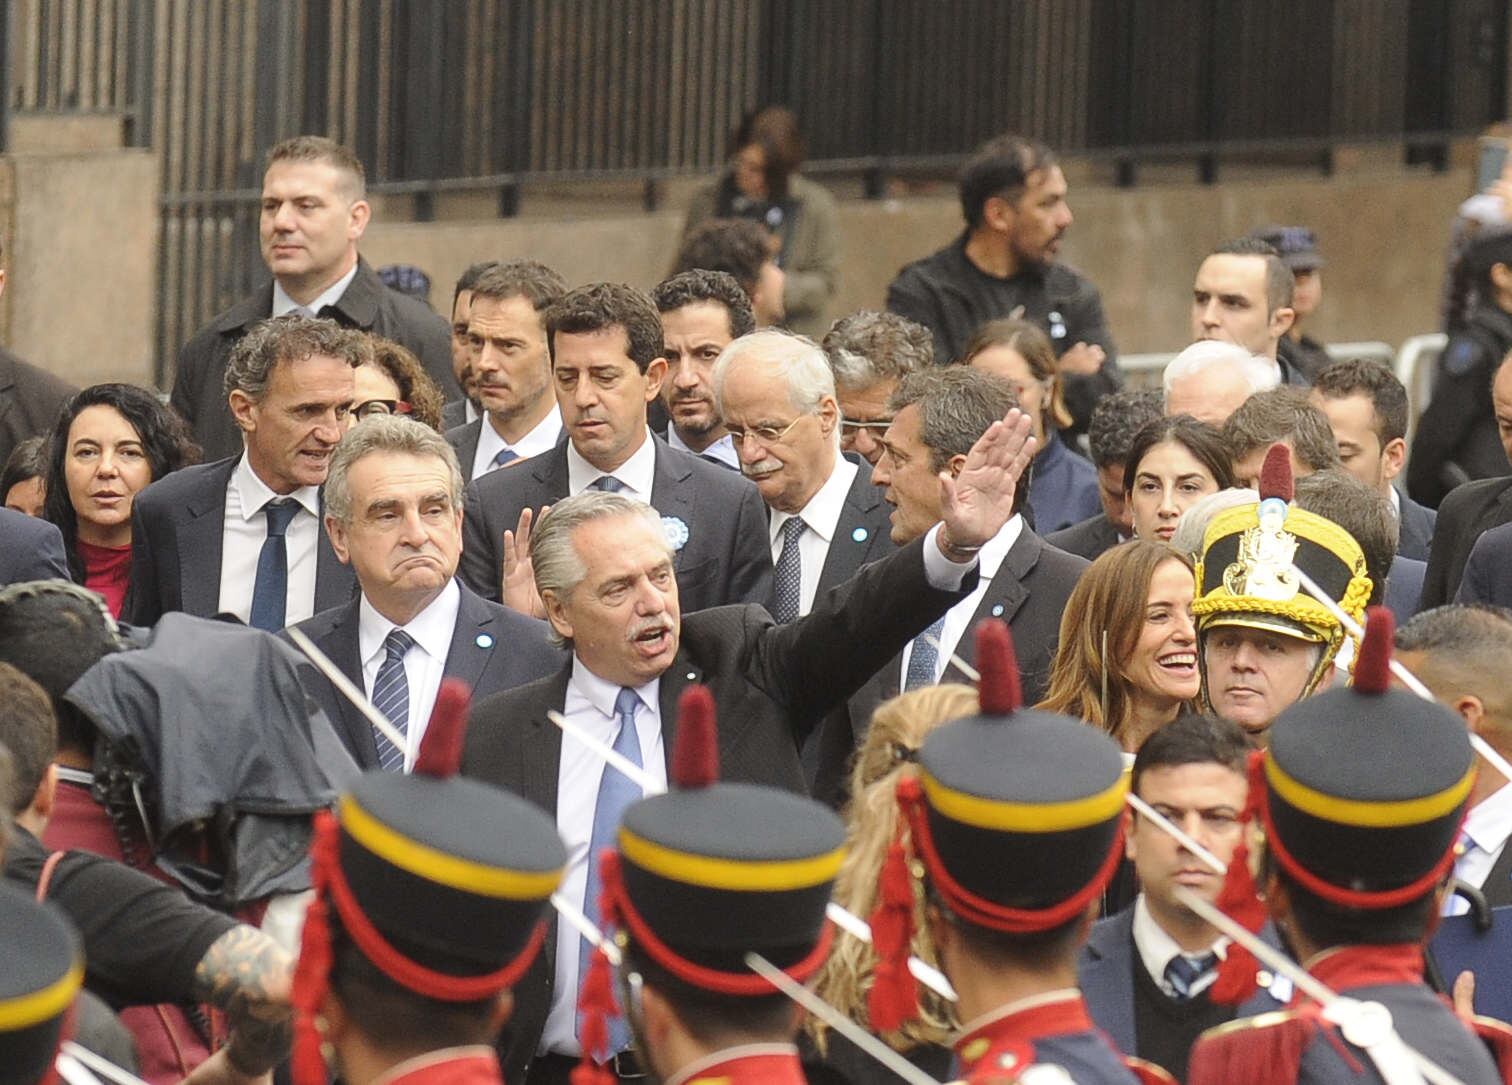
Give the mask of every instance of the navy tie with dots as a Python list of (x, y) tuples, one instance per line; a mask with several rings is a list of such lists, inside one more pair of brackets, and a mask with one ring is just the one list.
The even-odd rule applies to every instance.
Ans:
[(800, 546), (800, 540), (807, 526), (801, 517), (793, 516), (784, 522), (780, 530), (783, 540), (783, 544), (775, 570), (776, 596), (773, 614), (777, 622), (785, 624), (798, 619), (801, 606), (801, 578), (802, 572)]
[(936, 680), (935, 671), (939, 658), (939, 650), (938, 641), (943, 632), (944, 616), (942, 615), (920, 635), (914, 639), (905, 677), (904, 690), (910, 690), (935, 684)]
[(301, 506), (293, 500), (272, 500), (263, 507), (267, 522), (267, 535), (258, 557), (249, 622), (250, 626), (271, 632), (281, 631), (285, 623), (288, 577), (286, 531)]

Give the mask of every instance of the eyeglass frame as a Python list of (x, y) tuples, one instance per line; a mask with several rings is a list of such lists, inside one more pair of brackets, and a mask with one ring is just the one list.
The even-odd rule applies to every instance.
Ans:
[(893, 424), (894, 418), (867, 420), (855, 420), (847, 419), (842, 415), (840, 419), (841, 432), (850, 431), (852, 435), (859, 430), (875, 430), (883, 432)]
[[(725, 428), (732, 441), (733, 445), (737, 451), (743, 449), (746, 438), (754, 438), (760, 446), (768, 448), (782, 441), (800, 421), (812, 415), (800, 414), (780, 431), (774, 433), (770, 427), (754, 427), (750, 429), (732, 428), (727, 424)], [(768, 431), (765, 435), (762, 430)]]
[(386, 412), (378, 412), (390, 415), (409, 415), (413, 413), (413, 407), (408, 401), (402, 400), (375, 398), (358, 404), (354, 404), (350, 413), (360, 421), (369, 416), (363, 412), (376, 404), (384, 404), (387, 408)]

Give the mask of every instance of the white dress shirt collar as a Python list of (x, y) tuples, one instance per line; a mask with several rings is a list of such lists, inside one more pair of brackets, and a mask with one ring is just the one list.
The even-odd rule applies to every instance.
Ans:
[(623, 484), (626, 492), (643, 502), (650, 503), (655, 471), (656, 442), (648, 428), (641, 446), (618, 468), (611, 472), (602, 471), (583, 458), (569, 439), (566, 451), (569, 475), (569, 494), (574, 496), (582, 492), (600, 477), (611, 475)]
[(1400, 521), (1401, 505), (1401, 496), (1394, 485), (1388, 485), (1389, 502), (1395, 517)]
[(460, 590), (456, 581), (452, 579), (427, 606), (401, 627), (378, 612), (364, 591), (359, 602), (359, 658), (366, 663), (384, 652), (384, 641), (393, 629), (402, 627), (429, 656), (444, 663), (448, 655), (460, 608)]
[(679, 434), (674, 426), (669, 424), (667, 428), (666, 440), (670, 447), (690, 454), (718, 460), (738, 470), (740, 466), (739, 455), (729, 434), (724, 435), (700, 452), (689, 447)]
[[(593, 707), (610, 719), (616, 718), (615, 703), (621, 687), (595, 674), (575, 654), (572, 663), (572, 669), (569, 681)], [(654, 679), (634, 690), (644, 706), (659, 717), (659, 679)]]
[(236, 491), (240, 499), (240, 514), (244, 520), (249, 521), (264, 515), (263, 508), (270, 501), (287, 498), (295, 501), (318, 520), (321, 513), (318, 487), (306, 486), (287, 495), (278, 495), (258, 476), (250, 464), (248, 454), (244, 451), (233, 470), (230, 484)]
[[(833, 469), (824, 483), (797, 515), (801, 517), (809, 530), (819, 536), (827, 544), (832, 542), (848, 494), (858, 470), (856, 465), (837, 452)], [(795, 514), (772, 509), (770, 526), (770, 541), (775, 548), (783, 524)]]
[[(1209, 952), (1215, 953), (1221, 961), (1227, 953), (1228, 939), (1221, 936), (1207, 949), (1199, 953), (1190, 953), (1182, 950), (1176, 941), (1158, 925), (1148, 907), (1145, 895), (1141, 892), (1135, 901), (1133, 917), (1133, 942), (1145, 969), (1167, 995), (1175, 994), (1165, 976), (1165, 971), (1171, 960), (1178, 956), (1185, 956), (1191, 961)], [(1192, 994), (1199, 993), (1216, 980), (1216, 967), (1193, 984)]]
[(344, 275), (304, 307), (290, 297), (276, 278), (273, 285), (273, 296), (271, 315), (275, 317), (284, 315), (297, 308), (307, 309), (311, 315), (318, 316), (323, 308), (337, 304), (355, 277), (358, 269), (358, 264), (354, 261), (352, 268)]
[(1461, 832), (1480, 850), (1492, 855), (1496, 855), (1512, 836), (1512, 783), (1508, 783), (1470, 809)]
[(489, 417), (485, 414), (480, 428), (478, 444), (471, 470), (471, 478), (476, 479), (491, 470), (496, 456), (507, 448), (515, 452), (522, 460), (547, 451), (554, 447), (561, 435), (562, 426), (559, 408), (553, 403), (549, 412), (539, 423), (512, 445), (508, 444), (493, 426)]

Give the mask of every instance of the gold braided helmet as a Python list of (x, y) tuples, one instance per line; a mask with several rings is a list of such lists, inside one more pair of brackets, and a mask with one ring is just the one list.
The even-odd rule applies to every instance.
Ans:
[(1260, 502), (1221, 511), (1208, 525), (1195, 571), (1197, 593), (1192, 607), (1200, 638), (1218, 626), (1238, 626), (1274, 632), (1324, 646), (1303, 695), (1311, 693), (1327, 672), (1344, 640), (1345, 629), (1326, 607), (1306, 592), (1295, 570), (1300, 569), (1356, 621), (1361, 621), (1372, 590), (1362, 549), (1350, 534), (1328, 519), (1291, 505), (1292, 485), (1289, 449), (1278, 443), (1268, 451), (1260, 482)]

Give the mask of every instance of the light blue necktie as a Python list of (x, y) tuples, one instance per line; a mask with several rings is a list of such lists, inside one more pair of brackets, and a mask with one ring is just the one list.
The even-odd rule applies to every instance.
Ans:
[[(384, 643), (386, 655), (376, 675), (371, 699), (374, 706), (391, 722), (401, 735), (407, 736), (409, 705), (409, 691), (404, 661), (405, 655), (415, 643), (414, 639), (402, 629), (396, 627), (386, 637)], [(405, 750), (397, 747), (383, 734), (375, 729), (374, 735), (380, 767), (385, 771), (402, 771), (405, 759)]]
[(939, 657), (938, 641), (942, 634), (945, 617), (942, 615), (921, 634), (914, 639), (905, 678), (904, 690), (909, 690), (935, 684), (936, 680), (935, 671)]
[[(626, 808), (643, 796), (642, 788), (607, 762), (603, 768), (594, 811), (584, 905), (584, 912), (597, 925), (602, 925), (600, 902), (602, 887), (599, 858), (602, 850), (614, 846), (619, 826)], [(612, 749), (639, 767), (644, 766), (635, 722), (635, 712), (640, 700), (634, 690), (622, 687), (615, 701), (615, 712), (619, 725)], [(628, 1025), (621, 1014), (609, 1020), (609, 1056), (628, 1049), (631, 1041)], [(580, 940), (577, 990), (581, 992), (594, 949), (585, 937)], [(578, 1030), (583, 1022), (578, 1014)]]
[(271, 632), (281, 631), (285, 623), (288, 578), (287, 529), (300, 507), (294, 500), (270, 500), (263, 508), (267, 523), (267, 535), (258, 556), (249, 621), (250, 626)]

